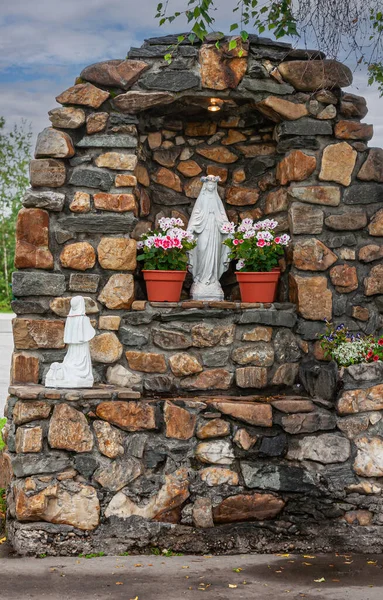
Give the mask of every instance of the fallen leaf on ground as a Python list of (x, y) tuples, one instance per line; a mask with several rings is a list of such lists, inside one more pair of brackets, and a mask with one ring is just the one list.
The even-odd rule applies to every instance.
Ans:
[(235, 584), (228, 584), (228, 587), (233, 589), (239, 587)]
[(116, 585), (123, 585), (123, 582), (118, 581), (117, 583), (116, 581)]
[(142, 567), (142, 564), (138, 563), (133, 566), (135, 567)]
[(291, 555), (287, 553), (285, 554), (275, 554), (275, 556), (282, 557), (288, 557)]
[(233, 568), (233, 571), (237, 573), (239, 573), (244, 569), (240, 568)]
[(307, 562), (303, 562), (302, 564), (308, 566), (312, 566), (312, 563)]
[(338, 579), (332, 579), (333, 582), (340, 582), (340, 580)]
[(368, 564), (376, 565), (377, 563), (377, 561), (373, 561), (371, 561), (373, 560), (367, 561), (367, 565)]
[(323, 577), (319, 579), (315, 579), (314, 582), (325, 582), (325, 578)]
[(310, 555), (303, 555), (303, 558), (310, 559), (314, 559), (317, 557)]
[(6, 542), (6, 537), (4, 537), (0, 539), (0, 544), (2, 544)]

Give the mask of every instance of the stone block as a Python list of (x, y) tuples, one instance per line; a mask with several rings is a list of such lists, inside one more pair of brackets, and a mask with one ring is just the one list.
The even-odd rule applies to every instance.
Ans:
[(230, 424), (222, 419), (216, 418), (211, 420), (200, 423), (197, 429), (197, 433), (196, 434), (199, 439), (206, 439), (211, 438), (222, 437), (230, 435)]
[(334, 266), (330, 271), (330, 277), (331, 281), (335, 288), (338, 293), (348, 293), (353, 291), (358, 288), (358, 280), (356, 268), (350, 266), (346, 264)]
[(212, 487), (226, 484), (228, 485), (235, 486), (239, 484), (239, 478), (237, 473), (229, 469), (218, 467), (207, 467), (199, 471), (201, 479), (208, 487)]
[(276, 129), (278, 137), (293, 136), (332, 136), (332, 127), (331, 123), (325, 121), (321, 121), (311, 118), (302, 118), (296, 121), (283, 121)]
[(107, 371), (107, 380), (109, 384), (115, 385), (119, 387), (123, 387), (130, 388), (140, 386), (142, 383), (142, 376), (136, 373), (133, 373), (121, 365), (117, 364), (112, 367), (109, 367)]
[(201, 348), (206, 347), (212, 347), (217, 345), (224, 346), (230, 345), (234, 342), (235, 325), (220, 325), (216, 326), (208, 324), (198, 324), (194, 326), (191, 329), (193, 346)]
[(210, 403), (210, 406), (222, 413), (249, 424), (257, 426), (270, 427), (272, 426), (272, 409), (271, 405), (251, 402), (242, 402), (237, 400), (235, 401), (215, 401)]
[(354, 184), (350, 187), (345, 190), (343, 199), (343, 203), (352, 205), (357, 204), (371, 204), (376, 203), (383, 202), (383, 189), (381, 185), (376, 183), (367, 183), (363, 184)]
[(354, 121), (341, 120), (336, 123), (334, 131), (336, 137), (340, 139), (353, 140), (364, 140), (366, 141), (371, 139), (373, 135), (373, 126), (365, 123), (361, 123)]
[(333, 186), (291, 186), (288, 190), (288, 196), (292, 199), (302, 202), (327, 206), (338, 206), (340, 203), (341, 195), (340, 188)]
[(374, 181), (378, 183), (383, 183), (383, 149), (377, 148), (373, 148), (369, 150), (368, 156), (366, 160), (359, 171), (357, 176), (359, 180), (368, 181)]
[(369, 438), (364, 436), (356, 439), (355, 443), (358, 449), (357, 455), (353, 467), (355, 472), (362, 477), (383, 477), (383, 440), (379, 437), (373, 437)]
[(166, 438), (173, 438), (181, 440), (187, 440), (193, 437), (196, 424), (196, 416), (187, 410), (176, 405), (166, 400), (164, 407), (164, 417), (166, 428)]
[(193, 505), (192, 513), (193, 523), (195, 527), (200, 528), (210, 528), (214, 526), (213, 518), (212, 513), (212, 503), (210, 498), (206, 497), (197, 497)]
[(283, 500), (271, 494), (266, 494), (257, 493), (248, 495), (242, 494), (228, 497), (213, 509), (213, 513), (214, 523), (220, 524), (237, 522), (238, 521), (262, 521), (276, 517), (282, 510), (285, 504)]
[(89, 212), (91, 208), (90, 199), (90, 195), (84, 192), (75, 192), (73, 199), (70, 204), (69, 208), (70, 208), (71, 212), (78, 213), (85, 213)]
[(300, 150), (294, 150), (289, 154), (278, 164), (276, 176), (281, 185), (285, 185), (291, 181), (302, 181), (308, 178), (314, 171), (316, 167), (316, 160), (315, 156), (311, 156), (306, 154)]
[(257, 109), (275, 122), (279, 122), (286, 119), (289, 120), (296, 120), (308, 115), (308, 110), (304, 104), (295, 103), (273, 96), (269, 96), (264, 100), (257, 103)]
[(323, 181), (334, 181), (345, 186), (350, 186), (352, 173), (356, 163), (357, 153), (347, 142), (340, 142), (342, 143), (332, 144), (326, 147), (323, 152), (321, 170), (318, 178)]
[(101, 267), (105, 269), (122, 271), (127, 270), (133, 271), (137, 266), (136, 255), (136, 242), (135, 240), (122, 237), (103, 237), (100, 242), (97, 248), (98, 258)]
[(90, 348), (92, 360), (102, 363), (110, 364), (115, 362), (121, 358), (123, 350), (123, 347), (116, 335), (112, 331), (95, 336), (90, 343)]
[(291, 233), (296, 234), (317, 234), (321, 233), (323, 229), (324, 215), (323, 211), (318, 208), (314, 208), (294, 201), (289, 209), (288, 216), (289, 225)]
[(170, 170), (164, 167), (162, 167), (154, 174), (152, 176), (153, 181), (158, 184), (176, 191), (181, 193), (182, 187), (181, 181), (177, 174)]
[(49, 249), (49, 216), (47, 211), (36, 208), (28, 209), (24, 208), (19, 211), (16, 227), (16, 237), (15, 264), (16, 268), (30, 268), (53, 269), (53, 256)]
[(64, 348), (65, 346), (63, 339), (64, 333), (64, 322), (59, 320), (30, 319), (22, 318), (15, 318), (12, 323), (15, 348), (20, 349), (51, 348)]
[(144, 372), (149, 373), (165, 373), (167, 369), (165, 358), (163, 354), (159, 354), (146, 352), (128, 351), (125, 354), (130, 368), (136, 371)]
[(71, 273), (69, 283), (69, 288), (71, 291), (90, 292), (97, 292), (100, 276), (95, 274)]
[(110, 92), (102, 90), (89, 83), (83, 83), (72, 86), (56, 97), (56, 102), (63, 104), (70, 104), (87, 106), (93, 108), (98, 108), (109, 98)]
[(105, 130), (109, 118), (109, 114), (105, 112), (98, 113), (92, 113), (87, 116), (86, 123), (86, 131), (88, 135), (91, 135), (102, 132)]
[(315, 481), (310, 473), (306, 470), (300, 467), (285, 465), (279, 465), (265, 464), (261, 462), (249, 463), (241, 461), (241, 470), (247, 487), (276, 491), (309, 493), (316, 489)]
[(96, 254), (92, 245), (88, 242), (79, 242), (71, 244), (65, 246), (60, 255), (60, 263), (65, 268), (83, 271), (93, 268), (96, 262)]
[(101, 330), (107, 330), (118, 331), (121, 321), (121, 317), (116, 315), (117, 316), (111, 315), (102, 315), (104, 316), (100, 316), (99, 321), (98, 328)]
[(75, 233), (110, 233), (114, 234), (120, 232), (124, 234), (132, 232), (137, 222), (137, 220), (132, 213), (125, 215), (107, 215), (101, 214), (77, 215), (74, 217), (64, 217), (59, 223), (68, 230)]
[[(124, 170), (133, 171), (137, 164), (137, 157), (135, 154), (131, 154), (116, 152), (107, 152), (100, 155), (95, 159), (95, 163), (97, 167), (106, 168), (114, 170)], [(112, 138), (113, 142), (109, 140), (108, 146), (115, 144), (115, 140), (116, 136)], [(91, 140), (94, 140), (96, 136), (92, 136)], [(128, 147), (125, 143), (122, 147)]]
[(147, 402), (121, 401), (114, 401), (112, 402), (102, 402), (97, 406), (96, 413), (98, 417), (126, 431), (132, 432), (136, 431), (156, 429), (156, 414), (154, 405)]
[(159, 347), (166, 350), (172, 350), (187, 349), (192, 345), (192, 341), (190, 337), (186, 334), (182, 332), (161, 328), (156, 329), (152, 329), (152, 339), (154, 344)]
[(293, 255), (293, 265), (300, 270), (311, 271), (324, 271), (326, 270), (337, 261), (338, 257), (321, 242), (315, 238), (299, 241), (294, 244)]
[(18, 478), (47, 473), (53, 473), (61, 471), (71, 466), (71, 461), (69, 455), (63, 452), (59, 452), (51, 451), (48, 455), (44, 453), (29, 453), (12, 456), (12, 467), (14, 476)]
[(77, 452), (90, 452), (93, 448), (93, 436), (85, 416), (83, 413), (66, 404), (59, 404), (54, 407), (52, 418), (50, 422), (48, 436), (48, 441), (51, 448), (67, 450)]
[(164, 90), (170, 92), (179, 92), (193, 88), (200, 88), (200, 80), (199, 76), (190, 71), (178, 70), (173, 71), (154, 72), (146, 75), (140, 80), (140, 85), (145, 88), (151, 90)]
[(176, 377), (180, 377), (189, 376), (204, 371), (202, 366), (197, 358), (187, 353), (179, 353), (174, 355), (170, 356), (169, 360), (169, 364), (172, 372)]
[(256, 327), (249, 331), (245, 332), (242, 336), (242, 340), (245, 341), (259, 342), (261, 341), (266, 342), (270, 342), (272, 337), (272, 328), (268, 327)]
[[(219, 49), (213, 44), (208, 44), (202, 45), (199, 54), (199, 60), (201, 72), (201, 81), (202, 87), (217, 90), (223, 90), (228, 88), (235, 89), (239, 84), (243, 78), (246, 72), (248, 63), (247, 56), (248, 52), (240, 41), (237, 47), (233, 50), (229, 50), (229, 43), (223, 43)], [(222, 51), (225, 51), (226, 60), (222, 62)], [(242, 57), (238, 54), (240, 47), (243, 52)]]
[(222, 465), (231, 465), (235, 459), (231, 441), (221, 439), (205, 442), (200, 442), (197, 446), (195, 453), (196, 458), (202, 463), (206, 463)]
[(252, 364), (261, 367), (265, 367), (272, 366), (274, 359), (274, 350), (272, 344), (264, 342), (257, 342), (253, 344), (241, 346), (235, 349), (232, 354), (233, 361), (242, 365)]
[[(303, 277), (296, 275), (290, 274), (290, 297), (292, 301), (296, 303), (298, 312), (303, 318), (310, 320), (318, 320), (331, 319), (332, 315), (332, 294), (327, 285), (327, 279), (325, 276)], [(321, 302), (317, 303), (320, 296)]]
[(273, 385), (291, 386), (295, 383), (298, 373), (299, 365), (296, 363), (285, 363), (287, 364), (280, 365), (275, 372), (272, 381)]
[(292, 438), (287, 455), (288, 460), (296, 460), (300, 461), (307, 460), (311, 460), (325, 464), (329, 464), (341, 462), (345, 462), (350, 457), (351, 451), (350, 441), (341, 435), (334, 433), (328, 433), (315, 436), (306, 436), (300, 439)]
[(239, 157), (230, 150), (222, 146), (213, 146), (208, 148), (201, 148), (199, 147), (195, 150), (198, 154), (214, 162), (218, 163), (229, 164), (233, 163), (237, 161)]
[(149, 336), (144, 333), (134, 328), (130, 328), (124, 325), (120, 329), (119, 336), (122, 343), (126, 346), (132, 346), (136, 349), (143, 346), (147, 344), (149, 340)]
[(140, 112), (151, 108), (155, 106), (166, 105), (173, 102), (176, 98), (176, 95), (166, 92), (153, 92), (133, 91), (129, 91), (124, 94), (119, 95), (112, 101), (116, 109), (123, 113), (136, 114)]
[(263, 367), (247, 367), (236, 369), (236, 383), (239, 387), (244, 388), (254, 388), (259, 389), (263, 388), (267, 386), (267, 369)]
[(25, 208), (37, 208), (44, 209), (55, 212), (59, 212), (63, 209), (65, 201), (65, 194), (57, 192), (49, 191), (38, 191), (31, 189), (27, 189), (23, 196), (22, 203)]
[(225, 369), (221, 369), (217, 368), (204, 371), (194, 376), (184, 378), (180, 384), (183, 389), (190, 390), (226, 390), (230, 388), (233, 380), (233, 374)]
[(264, 211), (265, 215), (273, 214), (287, 210), (288, 207), (287, 192), (285, 189), (281, 188), (277, 190), (271, 192), (266, 196)]
[(11, 378), (12, 384), (38, 384), (39, 380), (39, 357), (26, 353), (22, 352), (20, 353), (13, 353), (12, 357)]
[(41, 452), (42, 448), (43, 436), (43, 431), (41, 426), (37, 426), (33, 427), (18, 427), (16, 433), (16, 453), (34, 453)]
[[(76, 186), (83, 187), (101, 189), (99, 190), (107, 191), (113, 186), (113, 177), (111, 173), (91, 167), (79, 167), (75, 167), (69, 179), (69, 184)], [(48, 183), (43, 185), (49, 185)]]
[(45, 159), (35, 159), (30, 161), (30, 182), (33, 187), (51, 187), (55, 188), (63, 186), (66, 180), (66, 169), (63, 161), (50, 158)]
[[(366, 389), (355, 389), (344, 391), (338, 400), (337, 405), (338, 414), (343, 415), (355, 414), (361, 412), (376, 411), (383, 410), (383, 384), (378, 384), (378, 385), (370, 387)], [(378, 365), (354, 365), (357, 367), (362, 367), (359, 372), (355, 371), (355, 378), (358, 374), (361, 381), (368, 380), (368, 377), (371, 376), (371, 367), (378, 367)], [(379, 371), (375, 373), (379, 381), (383, 374)]]
[(137, 179), (135, 175), (127, 174), (117, 174), (115, 177), (115, 186), (116, 188), (121, 187), (135, 187), (137, 184)]
[(341, 87), (347, 87), (351, 84), (353, 79), (351, 70), (345, 65), (335, 60), (313, 60), (312, 61), (302, 60), (287, 61), (279, 64), (278, 68), (283, 78), (291, 84), (296, 90), (305, 91), (315, 91), (325, 89), (324, 90)]
[(326, 217), (325, 222), (328, 228), (337, 231), (351, 231), (363, 229), (367, 224), (367, 217), (365, 212), (361, 210), (353, 210), (349, 209), (348, 211), (340, 214), (334, 214)]
[(369, 234), (372, 236), (383, 236), (383, 209), (379, 209), (373, 216), (368, 227)]
[(53, 109), (48, 112), (49, 118), (54, 128), (55, 127), (66, 129), (76, 129), (82, 126), (85, 122), (85, 113), (82, 109), (78, 108), (70, 107), (63, 107), (59, 108)]
[(134, 301), (134, 280), (132, 274), (116, 274), (111, 276), (98, 297), (98, 300), (108, 308), (112, 310), (123, 309), (129, 309)]
[(42, 419), (46, 419), (50, 416), (51, 406), (47, 402), (41, 401), (35, 401), (23, 402), (20, 400), (16, 402), (13, 412), (13, 421), (15, 425), (21, 425), (28, 422)]
[(75, 152), (71, 138), (67, 133), (51, 128), (46, 128), (38, 135), (35, 152), (35, 158), (44, 158), (48, 157), (57, 158), (69, 158), (74, 156)]
[(148, 63), (138, 60), (125, 60), (117, 59), (99, 62), (86, 67), (81, 72), (80, 77), (92, 83), (104, 86), (121, 88), (126, 90), (132, 86), (149, 67)]
[(259, 193), (258, 189), (235, 186), (229, 186), (226, 191), (226, 202), (231, 205), (238, 206), (245, 206), (254, 204), (258, 201)]
[(102, 488), (112, 492), (117, 492), (124, 487), (139, 477), (143, 472), (143, 467), (140, 461), (136, 458), (131, 456), (116, 459), (105, 466), (100, 466), (93, 475), (93, 478), (99, 483)]

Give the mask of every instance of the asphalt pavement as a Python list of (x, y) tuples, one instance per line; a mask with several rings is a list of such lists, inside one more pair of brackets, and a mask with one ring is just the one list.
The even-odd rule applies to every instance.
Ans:
[(20, 558), (5, 557), (0, 559), (1, 585), (0, 597), (4, 600), (42, 599), (47, 600), (110, 600), (197, 600), (205, 595), (215, 600), (302, 600), (383, 600), (383, 556), (353, 555), (294, 555), (275, 555), (195, 556), (191, 555), (166, 557), (145, 555), (89, 558), (74, 557)]

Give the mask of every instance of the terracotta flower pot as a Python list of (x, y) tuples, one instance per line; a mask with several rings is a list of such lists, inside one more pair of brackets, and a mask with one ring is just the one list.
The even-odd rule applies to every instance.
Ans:
[(240, 288), (242, 302), (251, 303), (268, 303), (275, 302), (277, 287), (280, 275), (280, 269), (274, 269), (270, 272), (235, 272)]
[(148, 300), (152, 302), (179, 302), (183, 284), (187, 271), (154, 270), (153, 270), (142, 270), (146, 284)]

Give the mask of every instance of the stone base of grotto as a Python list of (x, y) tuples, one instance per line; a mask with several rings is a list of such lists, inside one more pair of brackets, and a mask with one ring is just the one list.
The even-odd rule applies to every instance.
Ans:
[(141, 398), (138, 391), (104, 385), (87, 390), (55, 390), (36, 385), (10, 387), (6, 410), (8, 421), (5, 436), (13, 477), (8, 493), (7, 531), (10, 542), (17, 553), (27, 555), (71, 555), (96, 552), (115, 554), (126, 552), (150, 552), (152, 547), (187, 553), (227, 553), (297, 551), (340, 551), (383, 552), (383, 442), (382, 427), (383, 393), (381, 364), (351, 366), (339, 373), (338, 394), (332, 400), (295, 394), (230, 396), (218, 395)]

